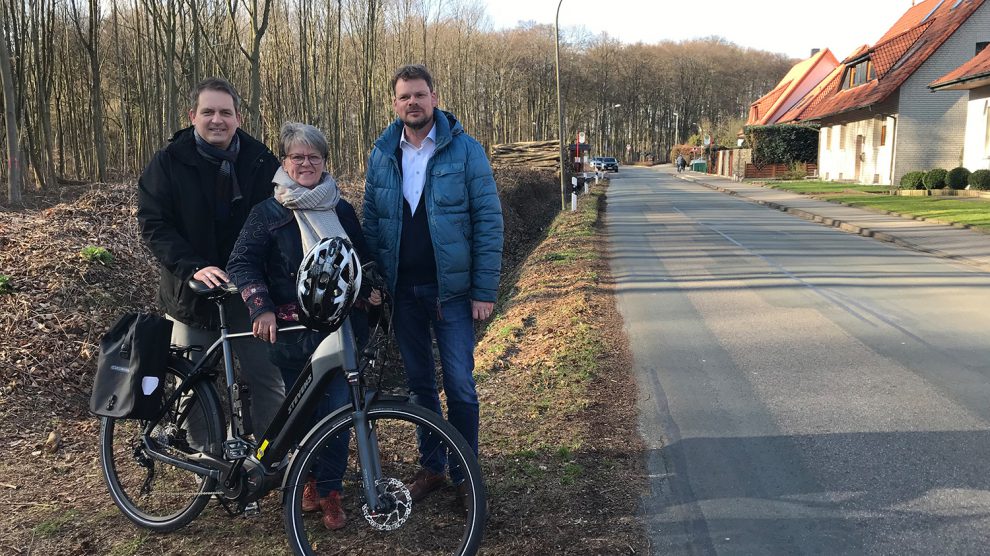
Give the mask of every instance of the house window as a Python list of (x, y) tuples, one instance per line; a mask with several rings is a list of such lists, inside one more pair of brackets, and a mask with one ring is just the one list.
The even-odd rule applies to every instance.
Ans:
[(975, 54), (977, 55), (981, 53), (989, 44), (990, 46), (990, 41), (984, 41), (982, 42), (977, 42), (975, 46)]
[(839, 125), (839, 150), (844, 150), (846, 141), (845, 140), (844, 125)]
[(826, 140), (825, 142), (826, 146), (826, 150), (831, 151), (832, 143), (832, 129), (833, 128), (829, 127), (826, 130)]
[(849, 89), (863, 84), (877, 77), (871, 59), (866, 59), (847, 67), (845, 76), (842, 82), (842, 89)]
[(881, 125), (880, 133), (879, 146), (886, 146), (887, 127), (886, 123)]

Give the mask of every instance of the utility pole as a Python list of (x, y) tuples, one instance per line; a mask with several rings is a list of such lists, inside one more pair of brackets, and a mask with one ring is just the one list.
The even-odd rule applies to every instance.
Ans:
[(558, 131), (559, 145), (560, 167), (560, 178), (561, 210), (566, 210), (567, 197), (566, 188), (565, 156), (567, 156), (566, 149), (564, 142), (563, 123), (563, 116), (561, 95), (560, 74), (559, 35), (559, 12), (563, 0), (559, 0), (557, 8), (554, 28), (555, 34), (556, 90), (558, 114)]

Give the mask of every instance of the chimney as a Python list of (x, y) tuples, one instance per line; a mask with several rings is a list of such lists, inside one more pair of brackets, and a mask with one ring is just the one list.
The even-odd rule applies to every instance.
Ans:
[(818, 48), (812, 48), (811, 51), (811, 56), (813, 56), (820, 52), (820, 49)]

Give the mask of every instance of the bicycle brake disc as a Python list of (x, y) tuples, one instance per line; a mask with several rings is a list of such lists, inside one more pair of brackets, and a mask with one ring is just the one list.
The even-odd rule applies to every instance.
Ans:
[(380, 493), (379, 498), (386, 503), (387, 510), (377, 513), (372, 511), (367, 504), (363, 505), (362, 510), (364, 517), (373, 528), (382, 531), (390, 531), (401, 527), (410, 517), (413, 503), (410, 492), (403, 482), (394, 478), (380, 479), (376, 485)]

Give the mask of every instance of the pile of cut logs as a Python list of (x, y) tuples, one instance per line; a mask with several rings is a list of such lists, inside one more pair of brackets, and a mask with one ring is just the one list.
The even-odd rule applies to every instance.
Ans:
[(524, 166), (532, 168), (555, 169), (559, 167), (559, 141), (537, 141), (502, 144), (493, 145), (491, 151), (492, 164), (496, 166), (506, 166), (511, 165)]

